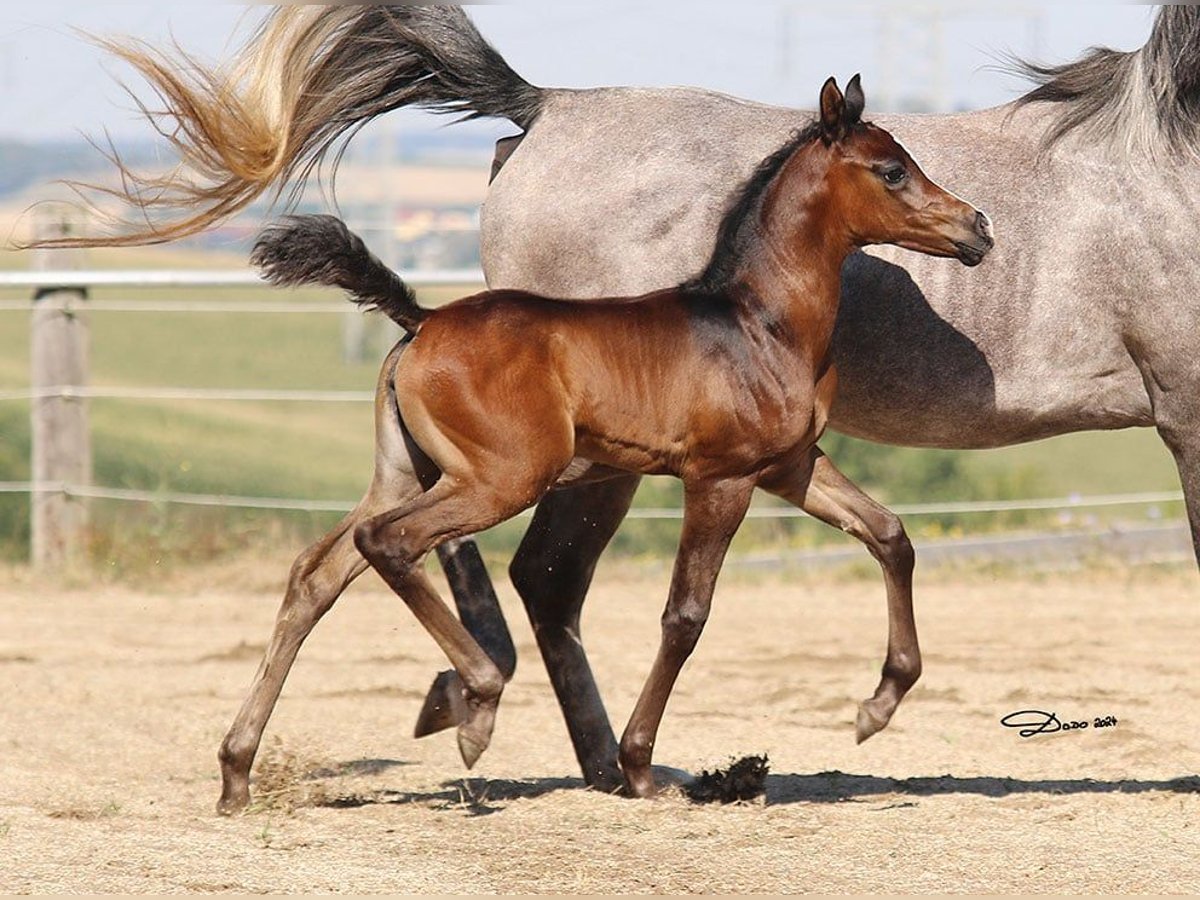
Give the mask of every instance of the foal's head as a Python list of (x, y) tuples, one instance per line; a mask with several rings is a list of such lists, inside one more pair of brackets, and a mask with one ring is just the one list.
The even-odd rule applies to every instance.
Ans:
[(899, 142), (886, 131), (861, 119), (865, 101), (858, 74), (853, 76), (844, 95), (833, 78), (828, 79), (820, 94), (819, 140), (814, 140), (804, 155), (812, 167), (806, 177), (818, 176), (823, 188), (815, 195), (828, 215), (825, 221), (838, 222), (846, 228), (853, 245), (890, 243), (935, 256), (954, 257), (970, 267), (978, 264), (993, 246), (992, 227), (987, 215), (931, 181)]

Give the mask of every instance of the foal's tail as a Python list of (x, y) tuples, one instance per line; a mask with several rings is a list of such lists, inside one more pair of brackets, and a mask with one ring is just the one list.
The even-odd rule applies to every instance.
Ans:
[(288, 5), (273, 9), (246, 46), (225, 65), (207, 66), (177, 47), (170, 54), (135, 39), (97, 42), (144, 75), (165, 107), (160, 111), (141, 106), (143, 114), (180, 155), (183, 164), (164, 175), (137, 174), (113, 155), (121, 176), (120, 188), (73, 184), (90, 202), (111, 196), (132, 209), (113, 236), (65, 238), (44, 243), (61, 246), (121, 246), (165, 242), (201, 231), (240, 210), (268, 191), (277, 200), (293, 177), (292, 197), (331, 151), (335, 170), (349, 138), (377, 115), (408, 105), (473, 117), (503, 117), (526, 129), (538, 115), (545, 94), (513, 71), (458, 6)]
[(288, 216), (262, 231), (252, 251), (251, 263), (259, 268), (268, 282), (283, 286), (318, 284), (340, 287), (351, 294), (354, 302), (369, 309), (381, 311), (408, 332), (413, 334), (430, 312), (417, 304), (413, 290), (395, 273), (370, 252), (360, 238), (348, 229), (342, 221), (330, 215)]

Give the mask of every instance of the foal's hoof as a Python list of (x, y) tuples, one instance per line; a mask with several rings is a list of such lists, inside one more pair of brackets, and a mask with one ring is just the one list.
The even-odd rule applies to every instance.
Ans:
[(453, 670), (439, 672), (433, 681), (418, 717), (414, 731), (414, 737), (419, 738), (459, 725), (467, 721), (469, 714), (469, 709), (464, 697), (464, 686), (457, 672)]
[(239, 814), (245, 811), (249, 803), (249, 795), (248, 790), (241, 793), (223, 793), (216, 806), (216, 811), (218, 815), (227, 817)]
[(459, 750), (465, 765), (468, 769), (472, 768), (482, 754), (488, 748), (486, 743), (481, 744), (475, 738), (464, 733), (460, 730), (457, 739)]
[(471, 769), (489, 745), (494, 726), (496, 707), (494, 702), (488, 705), (479, 705), (471, 704), (469, 711), (470, 718), (459, 726), (457, 740), (461, 756), (467, 768)]
[(856, 743), (860, 744), (887, 726), (891, 716), (891, 710), (885, 713), (877, 708), (877, 702), (873, 699), (859, 703), (856, 721)]
[(685, 788), (697, 780), (696, 776), (686, 770), (674, 767), (659, 765), (652, 765), (651, 770), (653, 779), (659, 793), (675, 788)]
[(642, 771), (631, 770), (625, 773), (619, 793), (632, 798), (651, 799), (678, 789), (687, 790), (688, 786), (696, 781), (696, 777), (686, 770), (668, 766), (652, 765), (648, 770)]

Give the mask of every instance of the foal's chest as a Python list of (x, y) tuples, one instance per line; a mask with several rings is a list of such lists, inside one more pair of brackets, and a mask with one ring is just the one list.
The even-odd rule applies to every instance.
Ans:
[(801, 362), (793, 358), (780, 361), (766, 360), (750, 366), (731, 365), (728, 360), (711, 360), (683, 371), (641, 372), (638, 377), (592, 398), (577, 422), (580, 454), (609, 465), (650, 474), (713, 477), (748, 475), (794, 450), (814, 443), (824, 426), (832, 396), (832, 378), (825, 378), (815, 385)]

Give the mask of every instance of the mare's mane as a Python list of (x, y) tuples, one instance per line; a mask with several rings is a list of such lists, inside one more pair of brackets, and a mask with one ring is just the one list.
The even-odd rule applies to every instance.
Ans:
[(1078, 129), (1124, 149), (1127, 155), (1142, 152), (1154, 158), (1174, 155), (1195, 156), (1200, 154), (1200, 7), (1193, 5), (1169, 5), (1160, 7), (1149, 39), (1141, 49), (1125, 52), (1096, 46), (1078, 60), (1057, 66), (1015, 60), (1014, 69), (1039, 85), (1017, 100), (1018, 105), (1046, 102), (1059, 104), (1058, 118), (1046, 134), (1047, 147)]

